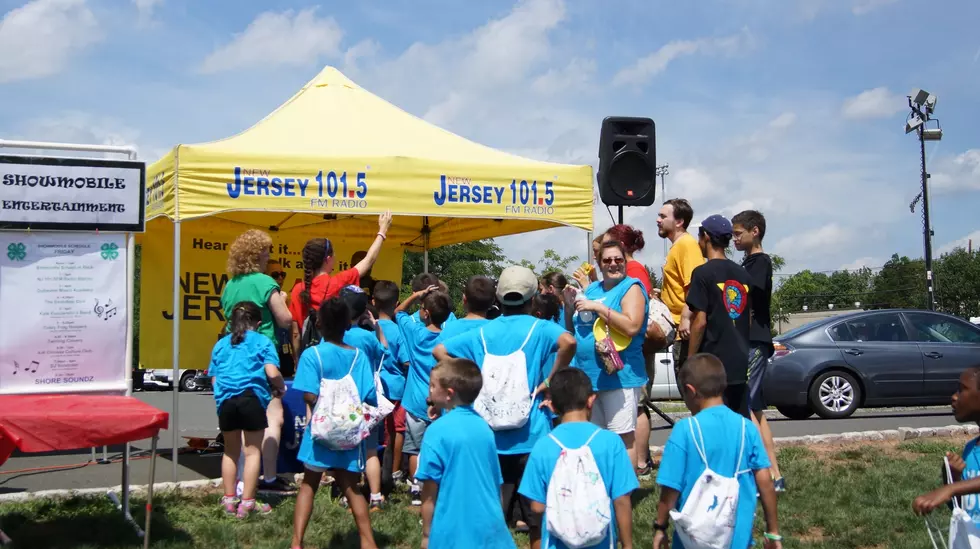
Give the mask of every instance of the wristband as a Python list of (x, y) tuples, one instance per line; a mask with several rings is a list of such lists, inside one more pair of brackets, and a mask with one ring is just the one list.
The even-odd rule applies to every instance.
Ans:
[(380, 232), (375, 236), (381, 237), (383, 241), (386, 241), (386, 235)]
[(657, 522), (655, 520), (652, 525), (654, 531), (661, 531), (665, 532), (669, 529), (667, 524), (661, 524)]
[(546, 378), (543, 383), (546, 388), (550, 388), (550, 379), (548, 378)]
[(774, 541), (782, 541), (782, 536), (777, 534), (774, 534), (766, 532), (764, 536), (767, 540)]

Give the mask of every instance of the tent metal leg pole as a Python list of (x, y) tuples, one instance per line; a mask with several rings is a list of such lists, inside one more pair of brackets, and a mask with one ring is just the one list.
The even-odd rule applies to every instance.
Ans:
[(173, 297), (172, 350), (172, 413), (171, 433), (172, 437), (172, 482), (179, 482), (178, 473), (179, 405), (179, 382), (180, 376), (179, 367), (180, 363), (179, 358), (180, 320), (183, 310), (180, 297), (181, 292), (180, 279), (180, 221), (174, 221), (174, 236), (173, 247), (174, 253), (173, 268)]
[(91, 450), (91, 456), (90, 461), (94, 463), (95, 462), (97, 461), (96, 452), (96, 447), (92, 447)]
[(144, 549), (148, 549), (150, 541), (151, 517), (155, 478), (155, 473), (156, 459), (158, 435), (154, 435), (151, 444), (151, 456), (148, 491), (147, 495), (146, 512), (144, 530)]

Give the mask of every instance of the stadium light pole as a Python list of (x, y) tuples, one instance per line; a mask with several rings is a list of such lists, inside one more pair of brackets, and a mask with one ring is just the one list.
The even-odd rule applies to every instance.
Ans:
[[(905, 130), (906, 134), (916, 131), (920, 142), (921, 182), (920, 195), (913, 201), (911, 209), (913, 210), (917, 201), (921, 197), (923, 210), (922, 214), (923, 226), (924, 257), (926, 273), (927, 293), (927, 308), (935, 311), (934, 281), (932, 267), (932, 231), (930, 219), (928, 184), (929, 175), (926, 170), (925, 141), (939, 141), (942, 137), (942, 130), (937, 120), (932, 118), (937, 100), (936, 96), (920, 89), (908, 96), (908, 104), (911, 111), (906, 121)], [(936, 120), (936, 128), (927, 128), (927, 122)]]

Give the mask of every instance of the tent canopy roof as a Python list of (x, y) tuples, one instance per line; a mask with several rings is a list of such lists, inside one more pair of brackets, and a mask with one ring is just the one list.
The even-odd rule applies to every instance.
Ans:
[(427, 227), (431, 247), (564, 225), (592, 230), (593, 182), (592, 167), (535, 161), (480, 145), (419, 119), (356, 85), (333, 67), (326, 67), (284, 104), (250, 128), (234, 136), (209, 143), (179, 145), (148, 169), (147, 219), (162, 216), (182, 221), (211, 216), (262, 228), (275, 226), (283, 229), (320, 225), (316, 230), (342, 227), (353, 238), (373, 237), (373, 219), (380, 211), (391, 210), (404, 233), (402, 241), (418, 245)]

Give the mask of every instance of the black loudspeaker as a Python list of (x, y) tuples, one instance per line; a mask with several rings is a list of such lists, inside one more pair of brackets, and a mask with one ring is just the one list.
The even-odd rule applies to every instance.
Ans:
[(656, 144), (655, 139), (655, 124), (652, 119), (631, 117), (607, 117), (602, 121), (599, 149), (599, 161), (598, 182), (600, 198), (604, 204), (612, 206), (651, 206), (655, 201)]

